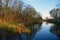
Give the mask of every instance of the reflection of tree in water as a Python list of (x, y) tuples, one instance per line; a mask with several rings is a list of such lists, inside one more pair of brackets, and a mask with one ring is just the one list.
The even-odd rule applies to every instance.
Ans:
[(56, 35), (60, 38), (60, 25), (59, 24), (55, 24), (55, 25), (51, 27), (50, 31)]
[(40, 28), (41, 24), (35, 24), (29, 27), (28, 28), (32, 31), (28, 34), (26, 33), (18, 34), (20, 33), (11, 34), (9, 33), (5, 34), (5, 31), (1, 30), (3, 31), (0, 31), (0, 40), (31, 40), (35, 35), (38, 30), (39, 32), (39, 30), (41, 27)]
[(26, 39), (27, 40), (31, 40), (35, 35), (38, 30), (39, 32), (40, 27), (41, 29), (41, 24), (35, 24), (30, 27), (28, 28), (32, 31), (31, 32), (30, 34), (22, 34), (25, 35), (26, 38), (25, 39), (23, 38), (25, 40)]

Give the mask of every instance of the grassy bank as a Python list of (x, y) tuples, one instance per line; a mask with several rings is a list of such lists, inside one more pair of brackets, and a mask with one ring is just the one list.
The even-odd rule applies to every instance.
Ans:
[[(22, 23), (14, 22), (1, 22), (0, 25), (0, 31), (2, 31), (2, 30), (6, 33), (12, 33), (10, 34), (19, 33), (30, 33), (31, 31), (29, 28), (30, 26), (36, 24), (33, 22), (28, 22), (24, 23), (20, 22)], [(41, 23), (40, 21), (39, 24)], [(37, 21), (37, 23), (38, 23), (38, 22)]]

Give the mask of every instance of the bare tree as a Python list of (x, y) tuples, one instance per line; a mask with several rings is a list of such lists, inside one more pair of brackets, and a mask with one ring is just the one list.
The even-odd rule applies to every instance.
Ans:
[(2, 0), (0, 0), (0, 18), (2, 18)]
[(7, 21), (8, 21), (8, 10), (9, 12), (8, 8), (9, 0), (5, 0), (5, 4), (4, 13), (4, 22)]

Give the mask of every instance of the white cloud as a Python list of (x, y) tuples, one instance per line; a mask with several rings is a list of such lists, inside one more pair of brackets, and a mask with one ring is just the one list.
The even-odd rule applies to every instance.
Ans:
[(45, 17), (51, 18), (49, 14), (42, 14), (42, 18), (45, 19), (47, 18)]

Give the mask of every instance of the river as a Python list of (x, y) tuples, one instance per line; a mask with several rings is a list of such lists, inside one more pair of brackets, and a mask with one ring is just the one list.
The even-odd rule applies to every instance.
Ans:
[[(6, 40), (60, 40), (60, 25), (58, 25), (51, 23), (44, 22), (41, 24), (36, 24), (30, 27), (31, 31), (31, 33), (29, 34), (21, 34), (18, 36), (11, 36), (10, 38), (10, 36), (6, 38)], [(5, 40), (5, 38), (6, 37), (2, 37), (1, 39), (0, 37), (0, 40)]]
[[(50, 23), (43, 22), (41, 27), (40, 31), (37, 32), (35, 36), (32, 40), (59, 40), (59, 37), (55, 34), (51, 32), (52, 27), (54, 27), (54, 24)], [(52, 31), (54, 31), (53, 29)]]

